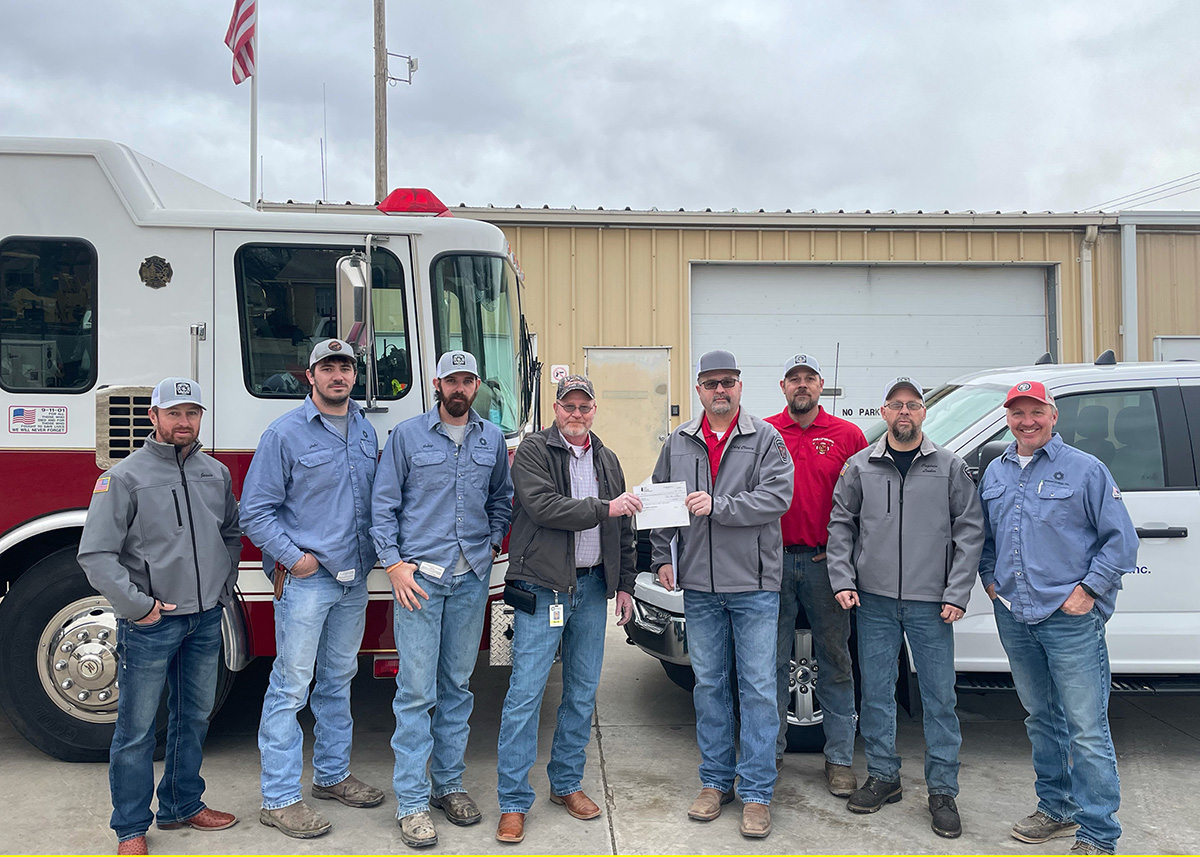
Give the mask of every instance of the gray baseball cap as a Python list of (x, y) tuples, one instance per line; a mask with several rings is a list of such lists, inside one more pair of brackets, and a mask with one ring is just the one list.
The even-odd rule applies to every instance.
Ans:
[(569, 393), (573, 391), (579, 391), (584, 392), (590, 399), (595, 399), (594, 389), (592, 384), (586, 376), (580, 375), (567, 375), (558, 383), (556, 395), (556, 400), (561, 400)]
[(735, 357), (731, 352), (723, 350), (711, 350), (701, 355), (697, 364), (697, 377), (705, 373), (715, 371), (731, 371), (740, 374)]
[(924, 397), (923, 387), (914, 379), (908, 376), (897, 376), (888, 382), (884, 389), (883, 400), (886, 401), (898, 387), (908, 387), (914, 390), (919, 398), (923, 401)]
[(479, 377), (476, 358), (468, 352), (460, 350), (443, 353), (438, 361), (436, 369), (436, 378), (441, 379), (453, 374), (461, 372), (466, 372)]
[(794, 355), (785, 362), (783, 366), (783, 378), (786, 378), (792, 369), (799, 367), (805, 367), (810, 369), (819, 376), (822, 375), (819, 363), (815, 358), (808, 354), (800, 353)]
[(327, 357), (335, 357), (347, 359), (356, 363), (357, 359), (353, 347), (345, 341), (334, 338), (321, 341), (314, 348), (310, 355), (309, 365), (310, 369), (323, 359)]
[(170, 377), (161, 381), (154, 389), (151, 396), (151, 407), (168, 408), (181, 404), (190, 403), (204, 408), (202, 400), (202, 390), (198, 383), (188, 378), (180, 377)]

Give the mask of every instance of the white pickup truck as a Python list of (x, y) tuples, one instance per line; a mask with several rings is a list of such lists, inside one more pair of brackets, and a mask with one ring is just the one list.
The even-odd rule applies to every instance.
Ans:
[[(1125, 576), (1115, 612), (1107, 627), (1114, 691), (1128, 693), (1194, 692), (1200, 690), (1200, 565), (1191, 546), (1200, 535), (1200, 362), (1114, 363), (1106, 353), (1095, 364), (1041, 365), (998, 369), (959, 377), (929, 394), (924, 431), (933, 441), (960, 454), (976, 474), (1012, 440), (1002, 406), (1006, 391), (1021, 380), (1042, 380), (1054, 396), (1060, 413), (1056, 428), (1065, 442), (1097, 456), (1107, 464), (1121, 490), (1141, 540), (1136, 569)], [(630, 641), (662, 661), (669, 677), (689, 689), (693, 680), (687, 652), (681, 592), (666, 592), (645, 570), (637, 578), (634, 620), (625, 627)], [(997, 634), (988, 599), (978, 582), (964, 618), (955, 625), (955, 656), (959, 690), (1011, 689), (1008, 663)], [(791, 677), (792, 701), (789, 712), (789, 750), (818, 750), (823, 744), (818, 675), (805, 618), (797, 626)], [(903, 651), (899, 693), (912, 712), (917, 699), (911, 657)], [(884, 431), (882, 422), (867, 431), (868, 441), (877, 440)]]

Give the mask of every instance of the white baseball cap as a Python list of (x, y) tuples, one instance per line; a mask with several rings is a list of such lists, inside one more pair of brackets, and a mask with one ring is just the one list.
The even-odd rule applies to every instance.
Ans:
[(187, 403), (195, 404), (203, 408), (201, 387), (198, 383), (188, 378), (180, 377), (170, 377), (160, 381), (151, 394), (151, 407), (168, 408)]
[(810, 369), (819, 376), (822, 375), (819, 363), (815, 358), (808, 354), (800, 353), (793, 356), (786, 361), (783, 366), (783, 378), (786, 378), (792, 369), (799, 367), (804, 367)]
[(309, 367), (310, 369), (323, 359), (329, 357), (335, 357), (344, 358), (357, 363), (357, 359), (353, 347), (345, 341), (333, 338), (318, 343), (310, 354)]
[(469, 373), (479, 378), (476, 358), (468, 352), (460, 350), (445, 352), (439, 359), (436, 369), (436, 378), (440, 380), (456, 373), (463, 372)]

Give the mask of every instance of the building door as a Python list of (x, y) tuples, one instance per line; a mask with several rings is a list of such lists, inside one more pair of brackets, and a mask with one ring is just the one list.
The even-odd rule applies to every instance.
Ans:
[(595, 389), (598, 408), (593, 430), (620, 458), (628, 486), (639, 484), (650, 477), (662, 445), (670, 431), (670, 347), (585, 347), (585, 370)]

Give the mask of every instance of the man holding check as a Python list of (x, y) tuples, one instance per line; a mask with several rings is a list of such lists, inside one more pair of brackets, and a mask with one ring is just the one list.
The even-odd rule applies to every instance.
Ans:
[[(685, 482), (686, 500), (691, 525), (652, 530), (652, 565), (665, 589), (682, 588), (688, 648), (696, 678), (694, 693), (702, 788), (687, 815), (697, 821), (712, 821), (733, 798), (734, 778), (740, 776), (744, 806), (740, 833), (751, 838), (765, 838), (772, 830), (769, 809), (776, 778), (775, 747), (779, 724), (775, 680), (775, 658), (782, 557), (781, 518), (792, 499), (794, 472), (790, 455), (776, 428), (739, 410), (742, 383), (734, 354), (716, 349), (699, 357), (696, 388), (704, 414), (676, 429), (664, 444), (652, 477), (654, 482)], [(735, 738), (730, 670), (731, 648), (735, 655), (741, 710), (740, 743)], [(678, 570), (672, 565), (671, 540), (678, 536)]]

